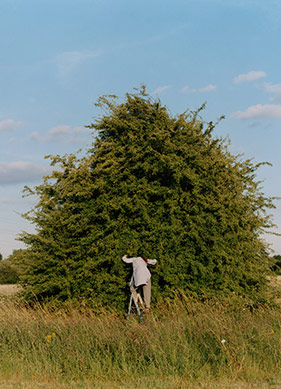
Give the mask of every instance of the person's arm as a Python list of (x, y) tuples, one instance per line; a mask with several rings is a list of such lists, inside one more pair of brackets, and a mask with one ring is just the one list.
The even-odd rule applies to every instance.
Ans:
[(155, 259), (148, 259), (148, 264), (153, 265), (155, 265), (157, 262), (157, 260)]
[(128, 258), (127, 255), (124, 255), (122, 258), (122, 260), (126, 263), (132, 263), (134, 258)]

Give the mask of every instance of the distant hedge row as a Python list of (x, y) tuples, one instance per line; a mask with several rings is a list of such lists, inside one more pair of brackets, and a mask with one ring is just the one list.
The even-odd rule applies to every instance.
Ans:
[[(13, 259), (13, 255), (11, 255), (8, 259), (4, 260), (0, 260), (0, 284), (14, 284), (18, 282), (19, 280), (19, 272), (17, 267)], [(15, 256), (15, 252), (14, 250), (14, 254)]]

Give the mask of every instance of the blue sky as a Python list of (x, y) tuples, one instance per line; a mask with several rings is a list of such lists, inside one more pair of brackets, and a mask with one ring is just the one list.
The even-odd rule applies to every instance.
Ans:
[[(32, 231), (33, 227), (19, 215), (32, 207), (35, 200), (31, 198), (21, 198), (24, 185), (34, 186), (40, 184), (49, 167), (44, 155), (72, 153), (81, 148), (86, 151), (92, 141), (92, 134), (84, 126), (92, 122), (100, 113), (93, 104), (99, 96), (110, 93), (121, 96), (144, 83), (150, 93), (160, 98), (173, 115), (188, 109), (195, 110), (206, 100), (207, 106), (203, 114), (204, 119), (214, 121), (222, 115), (227, 116), (215, 130), (215, 135), (230, 138), (232, 154), (244, 153), (244, 158), (254, 158), (255, 162), (268, 161), (274, 166), (259, 169), (257, 179), (262, 180), (264, 193), (269, 196), (281, 196), (280, 170), (281, 166), (281, 52), (280, 48), (281, 28), (281, 2), (276, 0), (129, 0), (0, 0), (0, 171), (0, 251), (5, 258), (16, 249), (24, 246), (14, 238), (23, 230)], [(275, 253), (281, 253), (281, 237), (265, 235), (265, 239), (270, 242)], [(277, 209), (272, 212), (277, 226), (273, 231), (281, 233), (281, 204), (277, 202)]]

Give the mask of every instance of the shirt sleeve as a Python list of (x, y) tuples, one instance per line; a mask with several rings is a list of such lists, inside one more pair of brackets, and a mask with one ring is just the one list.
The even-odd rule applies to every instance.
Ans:
[(132, 263), (134, 259), (135, 258), (128, 258), (124, 255), (122, 258), (122, 260), (126, 263)]
[(155, 265), (157, 262), (157, 260), (155, 259), (148, 259), (148, 264), (153, 265)]

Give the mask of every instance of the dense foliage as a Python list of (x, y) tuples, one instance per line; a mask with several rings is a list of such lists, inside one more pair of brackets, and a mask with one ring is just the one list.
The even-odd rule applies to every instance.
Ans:
[(175, 117), (171, 116), (166, 108), (146, 94), (143, 88), (139, 93), (126, 95), (125, 101), (119, 103), (114, 96), (101, 98), (97, 104), (106, 109), (105, 114), (89, 126), (96, 136), (93, 145), (85, 157), (78, 159), (75, 155), (50, 157), (52, 165), (60, 167), (33, 190), (27, 188), (28, 193), (37, 195), (40, 199), (34, 209), (26, 216), (37, 226), (36, 234), (25, 233), (22, 238), (28, 247), (21, 280), (26, 286), (27, 296), (34, 296), (38, 299), (55, 298), (62, 300), (80, 298), (122, 307), (127, 297), (131, 267), (121, 262), (121, 256), (143, 254), (159, 260), (156, 268), (151, 270), (153, 274), (153, 297), (171, 296), (176, 288), (198, 294), (210, 295), (221, 292), (257, 296), (262, 292), (268, 267), (267, 247), (260, 234), (272, 224), (266, 213), (267, 208), (273, 207), (272, 199), (264, 195), (254, 175), (260, 164), (231, 155), (224, 140), (213, 137), (214, 123), (203, 123), (198, 113), (186, 112)]
[(281, 255), (273, 255), (270, 259), (270, 264), (271, 270), (275, 273), (279, 275), (281, 275)]
[(0, 284), (14, 284), (18, 282), (19, 280), (19, 268), (20, 264), (18, 266), (18, 260), (21, 264), (22, 260), (22, 256), (21, 253), (25, 250), (14, 250), (12, 254), (8, 256), (8, 258), (0, 262)]

